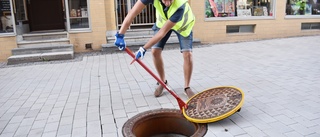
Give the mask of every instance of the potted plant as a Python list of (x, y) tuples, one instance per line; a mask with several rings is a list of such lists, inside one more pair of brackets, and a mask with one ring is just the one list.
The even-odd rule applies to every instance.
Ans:
[(205, 3), (206, 7), (205, 14), (207, 18), (214, 16), (213, 15), (210, 4), (209, 5), (209, 1), (205, 1), (207, 2)]
[(297, 6), (299, 6), (299, 13), (300, 15), (304, 15), (305, 14), (306, 2), (305, 0), (298, 0), (296, 3)]

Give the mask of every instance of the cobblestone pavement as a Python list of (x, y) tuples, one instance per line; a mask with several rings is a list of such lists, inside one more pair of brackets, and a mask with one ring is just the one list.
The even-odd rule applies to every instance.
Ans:
[[(152, 95), (157, 82), (138, 64), (129, 65), (132, 59), (125, 53), (118, 52), (111, 54), (84, 55), (79, 60), (50, 63), (27, 64), (18, 66), (9, 66), (3, 65), (0, 69), (0, 137), (85, 137), (122, 137), (122, 125), (130, 118), (142, 112), (159, 108), (179, 108), (175, 98), (167, 92), (158, 99)], [(293, 137), (297, 136), (320, 137), (320, 36), (311, 36), (222, 44), (216, 44), (194, 49), (194, 71), (191, 83), (193, 90), (199, 92), (205, 89), (218, 86), (235, 86), (243, 90), (245, 94), (245, 101), (241, 111), (223, 120), (208, 124), (208, 129), (206, 137), (251, 137), (263, 136), (278, 137), (282, 136)], [(167, 77), (170, 87), (184, 100), (188, 99), (183, 93), (183, 77), (182, 66), (183, 60), (179, 50), (175, 49), (163, 51)], [(154, 70), (151, 53), (147, 52), (143, 61), (150, 69)]]

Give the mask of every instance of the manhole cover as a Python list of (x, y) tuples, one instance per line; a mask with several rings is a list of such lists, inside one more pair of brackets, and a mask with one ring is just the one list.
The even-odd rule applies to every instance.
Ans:
[(187, 102), (188, 108), (183, 111), (183, 112), (187, 119), (193, 122), (200, 123), (207, 123), (217, 121), (225, 118), (231, 115), (240, 110), (240, 109), (243, 104), (243, 100), (244, 96), (243, 92), (239, 89), (234, 87), (218, 87), (214, 88), (208, 89), (194, 96)]

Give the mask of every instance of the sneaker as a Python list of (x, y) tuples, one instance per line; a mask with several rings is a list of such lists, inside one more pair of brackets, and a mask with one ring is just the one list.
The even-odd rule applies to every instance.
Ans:
[[(163, 94), (163, 90), (164, 88), (161, 84), (159, 85), (158, 86), (155, 91), (154, 94), (155, 97), (159, 97)], [(167, 85), (167, 79), (164, 83)]]
[(185, 91), (185, 93), (188, 97), (189, 98), (193, 97), (195, 94), (191, 89), (192, 88), (188, 87), (184, 89)]

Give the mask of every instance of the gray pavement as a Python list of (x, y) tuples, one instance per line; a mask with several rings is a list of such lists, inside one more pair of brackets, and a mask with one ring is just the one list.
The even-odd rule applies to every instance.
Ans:
[[(121, 137), (122, 125), (130, 118), (142, 112), (159, 108), (179, 108), (176, 100), (167, 92), (158, 99), (152, 95), (157, 82), (138, 64), (129, 65), (131, 58), (124, 53), (104, 54), (93, 56), (84, 56), (82, 60), (50, 64), (51, 63), (12, 67), (0, 68), (0, 137), (85, 137)], [(245, 101), (241, 111), (223, 120), (208, 124), (208, 129), (206, 137), (251, 137), (267, 136), (274, 137), (297, 137), (301, 136), (320, 137), (320, 35), (311, 36), (222, 44), (209, 45), (194, 49), (194, 71), (191, 83), (193, 90), (199, 92), (205, 89), (218, 86), (235, 86), (243, 90), (245, 94)], [(178, 49), (164, 51), (167, 78), (170, 86), (185, 102), (187, 98), (183, 93), (183, 76), (182, 67), (183, 59)], [(150, 51), (148, 51), (142, 61), (155, 72)]]

